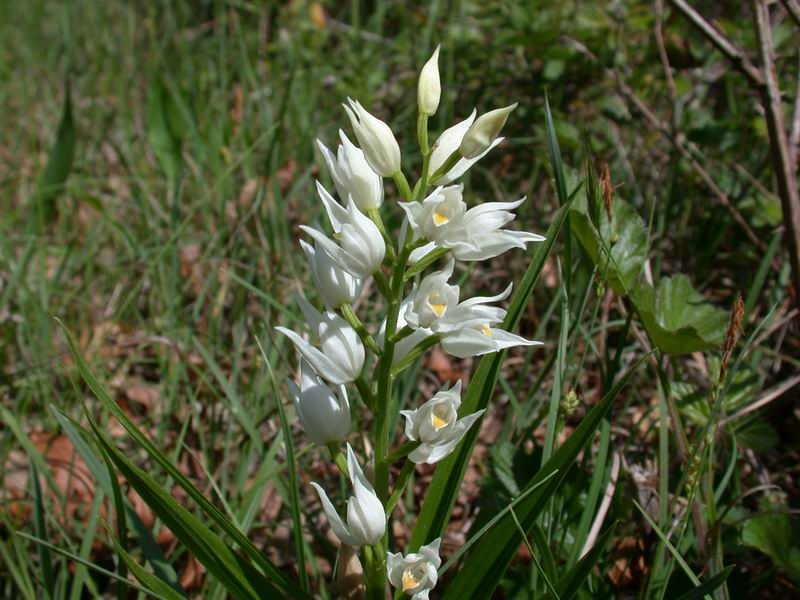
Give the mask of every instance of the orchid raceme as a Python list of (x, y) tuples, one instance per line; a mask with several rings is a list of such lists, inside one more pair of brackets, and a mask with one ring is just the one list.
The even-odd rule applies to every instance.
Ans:
[(413, 410), (404, 410), (400, 412), (406, 418), (405, 432), (409, 440), (421, 442), (419, 446), (410, 453), (408, 458), (415, 463), (433, 464), (447, 457), (461, 440), (469, 429), (483, 414), (484, 410), (479, 411), (458, 419), (457, 411), (461, 403), (461, 381), (459, 380), (453, 388), (443, 388), (420, 408)]
[(439, 553), (441, 538), (438, 538), (431, 543), (421, 547), (417, 553), (411, 553), (404, 556), (399, 553), (389, 553), (387, 560), (388, 577), (392, 585), (405, 594), (410, 595), (413, 600), (427, 600), (431, 589), (435, 588), (438, 578), (437, 570), (442, 565)]
[(386, 527), (386, 516), (383, 505), (377, 496), (372, 486), (365, 476), (349, 443), (347, 449), (347, 462), (353, 494), (347, 502), (347, 523), (342, 519), (331, 502), (323, 489), (316, 483), (311, 484), (317, 491), (325, 513), (333, 531), (342, 543), (354, 547), (375, 544), (383, 537)]
[[(313, 483), (332, 532), (341, 543), (340, 595), (384, 600), (388, 583), (415, 600), (425, 600), (437, 581), (440, 539), (407, 555), (391, 553), (387, 522), (417, 464), (435, 464), (449, 456), (485, 413), (482, 409), (460, 417), (462, 382), (443, 387), (429, 400), (418, 406), (397, 406), (392, 389), (394, 379), (437, 342), (445, 351), (458, 357), (477, 356), (517, 346), (539, 344), (500, 328), (507, 311), (498, 305), (509, 297), (513, 284), (504, 281), (496, 295), (462, 299), (462, 289), (450, 280), (460, 262), (485, 260), (544, 238), (536, 234), (507, 228), (523, 200), (477, 204), (465, 198), (464, 185), (452, 183), (503, 139), (497, 136), (514, 106), (489, 112), (476, 119), (476, 113), (444, 131), (431, 149), (428, 145), (428, 118), (437, 111), (442, 96), (438, 47), (423, 68), (417, 84), (417, 136), (423, 160), (422, 176), (412, 189), (401, 169), (400, 146), (388, 125), (367, 111), (359, 102), (348, 98), (345, 108), (359, 148), (342, 131), (336, 152), (317, 142), (329, 171), (337, 198), (318, 182), (315, 187), (333, 234), (329, 235), (319, 226), (299, 226), (314, 242), (301, 241), (311, 280), (327, 310), (320, 312), (301, 295), (297, 299), (310, 332), (309, 340), (284, 326), (276, 329), (291, 340), (301, 358), (299, 385), (289, 380), (287, 385), (304, 431), (313, 442), (326, 446), (341, 475), (349, 478), (352, 492), (347, 498), (329, 497), (319, 484)], [(357, 432), (366, 437), (368, 452), (360, 463), (347, 439)], [(398, 433), (392, 428), (402, 415), (407, 442), (392, 452)], [(376, 323), (363, 322), (360, 313), (367, 306)], [(393, 482), (390, 467), (397, 461), (405, 461)], [(391, 178), (395, 185), (384, 190), (384, 178)], [(389, 211), (396, 217), (383, 222)]]

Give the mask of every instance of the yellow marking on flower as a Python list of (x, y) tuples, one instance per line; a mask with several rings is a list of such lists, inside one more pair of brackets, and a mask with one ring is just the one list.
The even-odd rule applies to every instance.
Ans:
[(437, 432), (441, 429), (449, 424), (447, 420), (439, 416), (432, 412), (431, 417), (431, 421), (435, 431)]
[(402, 581), (402, 587), (403, 593), (413, 588), (418, 585), (419, 581), (411, 571), (411, 569), (407, 569), (403, 572)]
[(436, 316), (441, 318), (447, 311), (447, 305), (443, 303), (429, 303), (430, 307), (436, 315)]
[(434, 225), (439, 226), (445, 224), (450, 221), (450, 218), (447, 216), (438, 212), (434, 212), (433, 217)]
[(491, 329), (488, 323), (484, 323), (481, 329), (482, 333), (488, 337), (493, 337), (493, 334)]

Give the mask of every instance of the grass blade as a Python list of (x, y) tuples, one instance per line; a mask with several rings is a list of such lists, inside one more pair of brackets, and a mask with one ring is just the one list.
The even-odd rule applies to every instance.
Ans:
[[(32, 462), (30, 466), (34, 505), (34, 523), (36, 535), (44, 540), (48, 538), (41, 487), (38, 472), (35, 463)], [(41, 547), (39, 553), (38, 558), (41, 571), (43, 589), (45, 597), (50, 599), (54, 599), (55, 585), (53, 571), (52, 558), (48, 548)]]
[(556, 589), (560, 596), (561, 600), (569, 600), (577, 593), (584, 582), (591, 572), (593, 568), (599, 561), (601, 555), (604, 551), (608, 541), (616, 528), (616, 523), (613, 523), (598, 539), (590, 551), (557, 582)]
[(704, 582), (685, 594), (681, 595), (677, 600), (698, 600), (707, 596), (724, 584), (728, 577), (735, 567), (735, 565), (730, 565), (715, 575), (709, 578)]
[(72, 114), (71, 95), (68, 85), (64, 93), (64, 101), (60, 123), (54, 144), (50, 152), (43, 176), (40, 183), (38, 195), (38, 204), (43, 223), (49, 221), (55, 214), (55, 200), (63, 188), (72, 166), (75, 152), (76, 133)]
[(114, 545), (116, 552), (141, 584), (150, 590), (150, 593), (156, 594), (165, 600), (184, 600), (185, 597), (178, 593), (166, 583), (145, 569), (132, 558), (112, 534), (111, 539)]

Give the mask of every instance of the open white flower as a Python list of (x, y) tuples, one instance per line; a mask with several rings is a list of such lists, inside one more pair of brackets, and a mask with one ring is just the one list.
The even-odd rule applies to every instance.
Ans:
[(459, 151), (464, 158), (468, 159), (477, 158), (491, 148), (492, 144), (497, 138), (510, 113), (517, 107), (517, 102), (506, 107), (495, 109), (480, 116), (469, 128), (463, 138), (459, 147)]
[(400, 413), (406, 418), (405, 433), (410, 440), (422, 443), (408, 455), (409, 460), (417, 464), (425, 463), (434, 464), (449, 455), (470, 428), (485, 411), (481, 410), (458, 420), (457, 412), (461, 402), (461, 380), (451, 389), (443, 388), (421, 407), (415, 410), (405, 410)]
[(401, 156), (399, 146), (391, 129), (387, 124), (369, 113), (359, 102), (348, 98), (349, 106), (343, 105), (351, 122), (354, 131), (366, 159), (373, 171), (384, 177), (392, 177), (401, 170)]
[(301, 362), (301, 382), (299, 386), (289, 379), (287, 383), (295, 405), (296, 411), (305, 431), (314, 442), (322, 445), (343, 440), (350, 433), (351, 423), (350, 409), (346, 391), (343, 385), (337, 385), (336, 393), (319, 379), (309, 363), (304, 358)]
[(432, 243), (414, 251), (411, 257), (412, 263), (434, 248), (439, 247), (450, 249), (456, 259), (466, 261), (484, 260), (495, 257), (512, 248), (525, 248), (527, 243), (545, 240), (542, 235), (502, 228), (516, 218), (512, 211), (523, 203), (525, 198), (512, 202), (488, 202), (467, 210), (462, 195), (463, 185), (438, 187), (421, 202), (400, 202), (415, 236), (428, 240)]
[(423, 67), (420, 73), (417, 96), (418, 109), (421, 114), (429, 116), (434, 114), (438, 107), (441, 95), (441, 87), (438, 61), (440, 46), (437, 46), (433, 54)]
[[(494, 327), (506, 317), (506, 310), (489, 304), (506, 299), (513, 289), (511, 284), (500, 294), (489, 297), (475, 297), (459, 302), (460, 291), (459, 287), (448, 283), (455, 264), (452, 258), (443, 270), (431, 273), (422, 279), (401, 307), (403, 323), (424, 333), (416, 335), (419, 341), (432, 334), (440, 334), (443, 350), (460, 358), (481, 355), (520, 345), (528, 346), (539, 345), (540, 342), (529, 340)], [(412, 348), (405, 346), (403, 356)]]
[(352, 196), (353, 200), (358, 208), (365, 213), (369, 209), (379, 207), (383, 201), (384, 195), (382, 179), (369, 165), (362, 150), (355, 146), (347, 137), (341, 129), (339, 133), (341, 141), (335, 156), (319, 139), (317, 142), (329, 169), (335, 187), (340, 199), (345, 201), (348, 196)]
[[(438, 170), (452, 154), (458, 150), (465, 135), (477, 117), (474, 109), (468, 118), (444, 131), (435, 143), (432, 149), (429, 161), (429, 172), (434, 175)], [(433, 184), (449, 184), (461, 177), (467, 170), (497, 145), (506, 139), (498, 136), (485, 151), (473, 158), (468, 159), (463, 157), (445, 174), (430, 182)]]
[(299, 352), (311, 365), (318, 374), (329, 382), (339, 385), (352, 382), (361, 374), (365, 358), (365, 352), (362, 342), (353, 328), (341, 317), (330, 311), (321, 314), (301, 296), (298, 296), (298, 303), (313, 334), (313, 340), (319, 344), (319, 348), (305, 340), (295, 332), (283, 327), (276, 327), (276, 330), (285, 335), (292, 341)]
[(323, 186), (317, 182), (317, 190), (325, 207), (334, 232), (334, 237), (339, 240), (338, 244), (326, 236), (322, 231), (303, 225), (299, 227), (314, 239), (323, 249), (327, 251), (341, 268), (354, 276), (363, 278), (372, 274), (379, 268), (384, 258), (386, 249), (385, 242), (377, 226), (356, 207), (352, 197), (348, 197), (346, 209), (336, 202)]
[(383, 505), (375, 493), (373, 487), (366, 478), (356, 458), (350, 445), (347, 444), (347, 462), (350, 479), (354, 494), (347, 500), (347, 524), (340, 516), (323, 489), (316, 483), (311, 484), (317, 491), (324, 511), (334, 533), (343, 544), (354, 547), (376, 544), (383, 537), (386, 526), (386, 515)]
[(438, 538), (429, 544), (421, 547), (418, 553), (410, 553), (404, 557), (401, 553), (389, 553), (387, 557), (387, 575), (390, 582), (393, 586), (407, 594), (412, 596), (412, 600), (427, 600), (429, 596), (429, 591), (435, 587), (438, 577), (437, 571), (441, 565), (439, 553), (441, 538)]
[(343, 270), (333, 258), (328, 251), (321, 247), (317, 243), (313, 246), (300, 239), (300, 245), (306, 255), (312, 279), (319, 293), (328, 308), (337, 308), (344, 303), (353, 303), (359, 296), (363, 287), (363, 280)]

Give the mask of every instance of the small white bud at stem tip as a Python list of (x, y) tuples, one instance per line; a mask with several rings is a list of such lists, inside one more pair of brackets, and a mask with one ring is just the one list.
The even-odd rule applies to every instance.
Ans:
[(419, 112), (424, 115), (431, 116), (436, 112), (440, 101), (441, 93), (441, 86), (438, 62), (440, 47), (437, 46), (431, 57), (423, 67), (419, 76), (417, 99)]
[(487, 150), (498, 136), (504, 125), (510, 113), (517, 107), (518, 103), (515, 103), (509, 106), (493, 110), (478, 117), (466, 133), (460, 145), (459, 150), (462, 156), (467, 159), (475, 158)]

